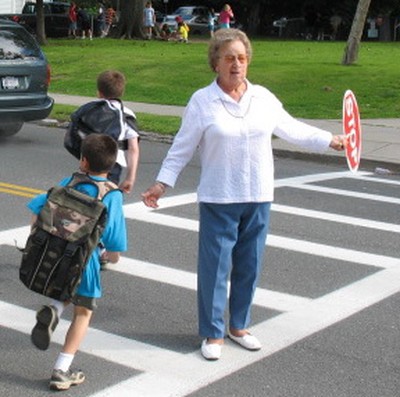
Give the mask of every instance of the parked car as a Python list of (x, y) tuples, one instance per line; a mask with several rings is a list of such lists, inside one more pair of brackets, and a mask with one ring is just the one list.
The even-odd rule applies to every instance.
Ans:
[(17, 133), (22, 127), (24, 122), (43, 119), (47, 117), (52, 109), (54, 101), (48, 95), (48, 89), (50, 81), (50, 68), (45, 56), (36, 40), (27, 30), (17, 23), (4, 19), (0, 19), (0, 136), (9, 136)]
[(171, 15), (174, 18), (179, 15), (180, 16), (186, 21), (190, 20), (191, 19), (196, 16), (200, 16), (207, 17), (209, 11), (207, 7), (203, 6), (182, 6), (175, 10)]
[[(195, 35), (199, 35), (208, 34), (209, 32), (208, 21), (208, 17), (206, 16), (196, 16), (185, 22), (189, 25), (190, 30), (190, 34)], [(214, 17), (214, 29), (217, 30), (218, 28), (218, 16)]]
[[(64, 37), (68, 35), (69, 25), (70, 24), (68, 15), (69, 13), (70, 4), (67, 2), (53, 1), (55, 2), (44, 2), (45, 31), (47, 37)], [(29, 1), (25, 3), (21, 14), (4, 14), (0, 16), (5, 17), (19, 23), (25, 27), (30, 33), (35, 34), (36, 30), (37, 15), (36, 14), (36, 2)]]

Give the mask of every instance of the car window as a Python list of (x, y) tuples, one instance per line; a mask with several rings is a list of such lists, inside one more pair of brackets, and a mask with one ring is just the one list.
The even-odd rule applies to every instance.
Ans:
[(67, 14), (68, 12), (69, 7), (64, 5), (65, 4), (52, 4), (51, 11), (51, 13), (56, 14)]
[(202, 15), (202, 16), (206, 15), (207, 11), (206, 9), (202, 8), (194, 8), (193, 13), (193, 15)]
[(192, 16), (192, 10), (191, 8), (179, 7), (175, 12), (175, 14), (181, 15), (183, 18)]
[(21, 29), (6, 30), (2, 29), (0, 32), (0, 60), (9, 59), (41, 58), (42, 56), (40, 48), (36, 44), (34, 40), (28, 33)]
[[(26, 3), (23, 9), (23, 14), (36, 14), (36, 4), (32, 3)], [(49, 4), (43, 4), (45, 14), (49, 14), (52, 12)], [(63, 11), (59, 13), (65, 13), (65, 10)]]
[(26, 14), (35, 14), (36, 10), (36, 5), (34, 4), (27, 4), (24, 6), (23, 13)]

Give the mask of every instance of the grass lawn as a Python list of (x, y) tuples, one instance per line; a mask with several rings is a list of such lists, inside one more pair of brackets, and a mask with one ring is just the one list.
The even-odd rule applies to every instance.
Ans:
[[(383, 43), (363, 42), (360, 48), (358, 63), (351, 66), (342, 66), (341, 62), (346, 42), (276, 41), (257, 39), (252, 41), (254, 55), (247, 75), (250, 81), (267, 87), (283, 102), (287, 110), (296, 117), (333, 119), (341, 118), (343, 93), (349, 88), (356, 94), (362, 118), (400, 118), (400, 85), (399, 72), (400, 46), (398, 42)], [(106, 38), (92, 40), (50, 40), (44, 49), (52, 68), (51, 92), (89, 96), (96, 96), (96, 76), (102, 71), (108, 69), (118, 69), (126, 75), (127, 85), (123, 100), (184, 106), (194, 91), (210, 83), (214, 77), (208, 65), (207, 54), (207, 40), (192, 41), (188, 44), (153, 41), (119, 40)], [(162, 125), (166, 133), (173, 133), (179, 126), (179, 118), (148, 115), (138, 115), (140, 127), (144, 130), (158, 131), (153, 126)], [(53, 116), (57, 118), (57, 112), (68, 114), (72, 108), (56, 105)]]

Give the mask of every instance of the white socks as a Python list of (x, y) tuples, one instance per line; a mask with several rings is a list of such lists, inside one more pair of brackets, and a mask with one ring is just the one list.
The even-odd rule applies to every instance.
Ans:
[(50, 305), (54, 306), (56, 308), (57, 312), (58, 318), (60, 318), (64, 310), (65, 306), (63, 302), (53, 299), (52, 299), (50, 303)]
[(54, 369), (57, 370), (62, 370), (63, 372), (67, 372), (69, 369), (71, 365), (75, 355), (71, 354), (64, 353), (60, 352), (58, 357), (54, 366)]

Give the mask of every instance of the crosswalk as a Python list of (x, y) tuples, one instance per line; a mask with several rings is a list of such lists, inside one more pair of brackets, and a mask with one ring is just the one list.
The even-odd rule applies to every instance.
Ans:
[[(226, 342), (221, 360), (212, 364), (204, 360), (197, 350), (185, 354), (92, 328), (85, 340), (81, 350), (91, 355), (134, 369), (139, 372), (122, 382), (95, 393), (90, 397), (120, 396), (183, 397), (234, 372), (259, 361), (372, 305), (400, 291), (400, 258), (393, 257), (278, 235), (269, 234), (267, 246), (291, 252), (304, 253), (320, 258), (338, 261), (370, 267), (375, 270), (367, 276), (317, 298), (312, 298), (260, 288), (256, 292), (254, 304), (260, 307), (276, 310), (279, 314), (255, 325), (252, 330), (263, 344), (263, 349), (257, 352), (244, 351), (229, 341)], [(373, 175), (367, 172), (361, 172), (356, 175), (348, 172), (336, 172), (287, 178), (276, 181), (276, 188), (287, 187), (348, 197), (359, 200), (372, 200), (384, 203), (400, 204), (399, 198), (322, 186), (317, 183), (346, 178), (370, 181)], [(112, 269), (122, 274), (165, 284), (192, 291), (196, 290), (196, 274), (176, 267), (167, 267), (160, 263), (151, 263), (124, 256)], [(196, 195), (191, 193), (163, 198), (160, 204), (163, 211), (148, 209), (140, 202), (125, 205), (124, 212), (128, 219), (194, 232), (198, 230), (197, 220), (170, 215), (165, 210), (195, 203)], [(295, 216), (393, 233), (400, 233), (399, 224), (335, 214), (323, 211), (311, 210), (274, 203), (271, 211)], [(31, 310), (5, 302), (0, 301), (0, 318), (12, 319), (6, 327), (29, 334), (35, 313)], [(15, 246), (15, 241), (23, 242), (28, 234), (28, 226), (0, 232), (0, 245)], [(61, 344), (69, 322), (61, 320), (53, 341)], [(374, 177), (373, 182), (400, 185), (398, 181)]]

